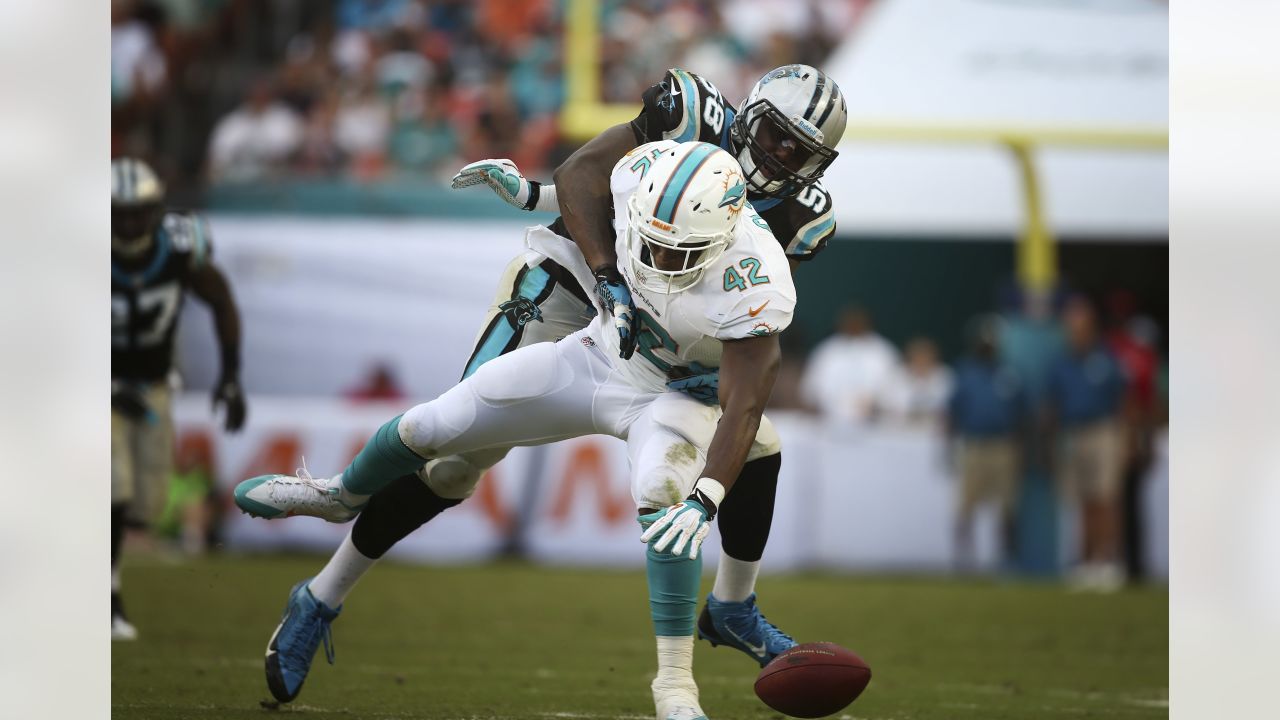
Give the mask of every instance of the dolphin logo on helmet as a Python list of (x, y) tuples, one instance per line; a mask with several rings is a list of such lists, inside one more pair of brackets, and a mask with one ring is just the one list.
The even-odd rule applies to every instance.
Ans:
[(697, 141), (678, 145), (659, 156), (628, 201), (627, 252), (633, 276), (642, 288), (656, 293), (671, 294), (693, 286), (706, 268), (718, 259), (733, 240), (735, 225), (746, 202), (742, 170), (732, 155), (714, 145)]

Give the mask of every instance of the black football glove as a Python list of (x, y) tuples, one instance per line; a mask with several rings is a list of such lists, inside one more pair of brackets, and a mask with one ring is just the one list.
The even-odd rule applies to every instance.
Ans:
[(150, 407), (146, 402), (140, 389), (132, 384), (112, 382), (111, 404), (112, 410), (131, 420), (141, 420), (148, 419), (152, 412)]
[(220, 403), (224, 404), (226, 409), (225, 430), (229, 432), (235, 432), (241, 429), (245, 421), (247, 410), (243, 391), (237, 378), (233, 377), (224, 377), (219, 382), (213, 394), (213, 406), (215, 410)]

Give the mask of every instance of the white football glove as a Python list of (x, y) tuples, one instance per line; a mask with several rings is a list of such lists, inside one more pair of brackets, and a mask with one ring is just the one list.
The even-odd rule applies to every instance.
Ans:
[(690, 560), (696, 559), (701, 545), (710, 532), (710, 523), (725, 495), (725, 489), (718, 481), (704, 477), (699, 480), (690, 496), (684, 501), (653, 514), (642, 516), (641, 520), (652, 523), (641, 536), (641, 541), (647, 543), (658, 537), (652, 548), (658, 552), (663, 552), (674, 541), (670, 555), (679, 556), (688, 544)]
[[(452, 189), (460, 189), (484, 183), (506, 202), (521, 210), (555, 210), (556, 201), (553, 194), (550, 198), (544, 198), (543, 183), (526, 179), (512, 161), (507, 159), (487, 159), (467, 164), (452, 178), (451, 185)], [(549, 190), (555, 186), (546, 186)]]

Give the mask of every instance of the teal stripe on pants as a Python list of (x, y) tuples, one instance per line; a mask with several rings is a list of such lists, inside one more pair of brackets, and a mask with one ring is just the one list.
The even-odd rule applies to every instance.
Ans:
[[(477, 348), (464, 371), (463, 379), (469, 377), (485, 363), (503, 354), (519, 330), (500, 310), (499, 315), (494, 318), (489, 329), (477, 344)], [(540, 266), (525, 270), (515, 292), (511, 299), (524, 298), (536, 303), (541, 295), (552, 281), (550, 274)]]

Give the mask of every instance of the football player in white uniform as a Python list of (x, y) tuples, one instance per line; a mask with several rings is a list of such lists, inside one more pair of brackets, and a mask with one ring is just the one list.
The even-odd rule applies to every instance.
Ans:
[[(617, 159), (640, 144), (656, 140), (701, 141), (717, 144), (736, 157), (747, 172), (747, 198), (794, 267), (817, 257), (835, 231), (831, 198), (819, 180), (834, 156), (845, 125), (846, 103), (836, 83), (814, 67), (787, 64), (764, 75), (737, 109), (728, 104), (709, 80), (675, 67), (643, 94), (643, 109), (631, 123), (606, 130), (573, 155), (557, 175), (565, 189), (525, 179), (509, 160), (480, 161), (464, 167), (454, 179), (455, 189), (485, 183), (510, 204), (528, 210), (573, 207), (549, 226), (550, 234), (585, 241), (593, 247), (591, 268), (599, 268), (601, 277), (577, 277), (556, 259), (536, 250), (524, 251), (509, 263), (461, 377), (468, 378), (487, 362), (519, 348), (560, 339), (590, 325), (597, 312), (591, 290), (608, 308), (622, 307), (614, 316), (627, 353), (634, 347), (638, 317), (625, 281), (612, 265), (614, 196), (605, 190)], [(781, 442), (765, 416), (731, 496), (717, 516), (722, 548), (714, 586), (698, 619), (697, 637), (737, 649), (762, 667), (796, 642), (765, 618), (756, 603), (755, 584), (769, 533), (781, 460)], [(485, 470), (503, 459), (508, 448), (487, 448), (432, 460), (418, 473), (407, 473), (374, 494), (331, 559), (315, 578), (302, 581), (328, 590), (333, 598), (343, 598), (392, 546), (443, 511), (467, 499)], [(335, 614), (321, 605), (294, 606), (275, 632), (305, 638), (311, 647), (282, 659), (292, 686), (299, 688)], [(718, 372), (693, 365), (668, 382), (668, 387), (710, 402), (716, 398)], [(732, 286), (747, 286), (751, 280), (739, 269), (721, 279)], [(585, 224), (573, 217), (588, 212), (596, 219)]]
[[(755, 437), (781, 358), (777, 336), (791, 321), (796, 297), (782, 248), (746, 200), (746, 179), (736, 159), (711, 144), (662, 141), (637, 147), (614, 166), (610, 184), (614, 207), (614, 242), (599, 258), (600, 248), (577, 247), (544, 227), (530, 229), (529, 243), (567, 268), (583, 284), (600, 275), (597, 320), (558, 342), (534, 344), (494, 359), (437, 399), (415, 407), (384, 425), (342, 473), (328, 480), (270, 474), (246, 480), (235, 489), (235, 501), (243, 511), (269, 519), (304, 513), (340, 523), (352, 519), (377, 490), (435, 458), (482, 449), (531, 445), (602, 432), (627, 441), (633, 495), (646, 546), (651, 608), (660, 668), (652, 685), (658, 720), (704, 718), (691, 671), (700, 569), (699, 549), (720, 504), (732, 488)], [(304, 627), (279, 629), (267, 648), (271, 691), (284, 701), (295, 697), (302, 683), (280, 656), (316, 650)], [(670, 378), (719, 370), (718, 403), (713, 405), (667, 387)], [(313, 582), (296, 586), (290, 601), (336, 616), (341, 600)]]

